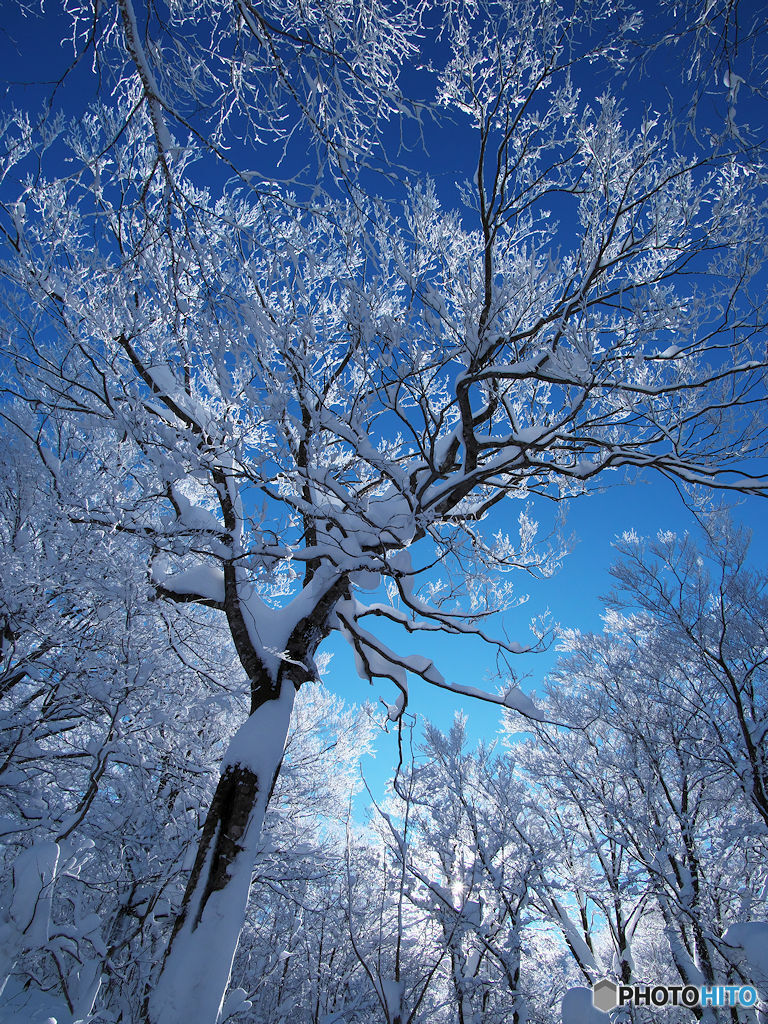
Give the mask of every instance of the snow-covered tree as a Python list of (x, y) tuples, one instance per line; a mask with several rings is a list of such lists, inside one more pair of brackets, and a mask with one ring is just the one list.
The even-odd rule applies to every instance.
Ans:
[[(72, 524), (129, 535), (142, 548), (158, 598), (217, 610), (249, 682), (249, 710), (227, 750), (173, 935), (147, 1009), (152, 1024), (211, 1024), (219, 1014), (241, 928), (267, 803), (279, 772), (295, 695), (317, 675), (316, 654), (332, 630), (351, 642), (361, 677), (389, 679), (397, 691), (388, 715), (397, 721), (407, 701), (409, 677), (477, 696), (469, 684), (449, 684), (428, 658), (404, 655), (372, 625), (485, 636), (484, 618), (509, 604), (514, 570), (545, 571), (559, 552), (537, 549), (531, 513), (519, 512), (519, 538), (484, 527), (485, 513), (509, 498), (571, 498), (604, 474), (630, 466), (693, 483), (763, 495), (768, 485), (749, 460), (763, 448), (765, 310), (757, 279), (766, 237), (765, 173), (758, 150), (715, 128), (701, 144), (662, 112), (624, 110), (616, 96), (633, 19), (596, 0), (566, 4), (493, 2), (432, 8), (422, 22), (422, 54), (407, 69), (430, 100), (439, 132), (459, 133), (459, 196), (446, 199), (427, 176), (373, 178), (381, 121), (404, 110), (396, 77), (417, 38), (379, 6), (369, 18), (352, 4), (274, 7), (174, 4), (168, 21), (123, 0), (78, 23), (101, 55), (123, 49), (116, 88), (70, 127), (48, 119), (38, 134), (29, 113), (16, 113), (3, 124), (5, 394), (22, 397), (38, 420), (28, 431)], [(334, 160), (310, 191), (249, 167), (246, 149), (266, 133), (283, 145), (285, 168), (311, 136)], [(78, 425), (77, 475), (57, 460), (55, 438), (64, 421)], [(503, 706), (527, 706), (518, 691), (483, 695)], [(201, 128), (200, 111), (213, 95), (214, 127)], [(513, 654), (526, 644), (499, 638), (497, 648)], [(428, 144), (436, 130), (426, 116), (420, 121)]]
[[(567, 730), (532, 722), (533, 740), (524, 746), (524, 757), (547, 827), (561, 831), (562, 865), (546, 881), (544, 906), (558, 923), (580, 969), (590, 981), (607, 974), (629, 984), (642, 975), (650, 935), (663, 936), (666, 963), (675, 966), (671, 983), (701, 985), (732, 976), (739, 984), (748, 980), (723, 935), (731, 925), (764, 918), (765, 824), (753, 797), (748, 757), (739, 757), (743, 771), (734, 771), (735, 750), (743, 743), (736, 716), (724, 711), (737, 688), (721, 689), (714, 700), (715, 679), (701, 650), (706, 645), (717, 665), (749, 664), (749, 641), (755, 642), (752, 621), (760, 606), (734, 600), (747, 589), (757, 599), (761, 575), (744, 565), (744, 540), (716, 558), (721, 571), (714, 579), (690, 539), (664, 534), (652, 545), (627, 537), (620, 545), (624, 557), (612, 572), (624, 590), (611, 601), (642, 608), (632, 616), (609, 610), (602, 636), (568, 632), (563, 639), (569, 653), (551, 680), (547, 709), (553, 719), (569, 723)], [(757, 708), (764, 702), (765, 676), (758, 666), (742, 680)], [(554, 898), (563, 882), (572, 886), (570, 899)], [(715, 1019), (705, 1008), (700, 1019)]]
[(651, 540), (627, 535), (617, 545), (621, 558), (611, 571), (616, 585), (609, 599), (609, 608), (625, 616), (614, 620), (630, 639), (635, 632), (660, 670), (686, 681), (679, 699), (701, 724), (707, 737), (697, 753), (712, 774), (726, 773), (736, 779), (768, 830), (768, 765), (764, 744), (768, 729), (768, 575), (750, 561), (750, 534), (721, 513), (702, 520), (703, 544), (697, 545), (693, 537), (668, 531)]
[(384, 1024), (419, 1024), (423, 1021), (445, 1019), (450, 1000), (445, 991), (444, 978), (448, 952), (439, 929), (413, 898), (412, 852), (409, 848), (410, 836), (408, 820), (411, 805), (405, 800), (405, 820), (395, 827), (388, 813), (375, 830), (359, 837), (350, 835), (347, 854), (346, 891), (344, 909), (351, 946), (364, 975), (371, 1012)]
[[(157, 601), (128, 533), (83, 531), (69, 520), (19, 432), (9, 432), (0, 457), (0, 561), (3, 583), (0, 605), (3, 636), (0, 706), (0, 904), (0, 993), (13, 1020), (32, 1016), (41, 994), (75, 1019), (138, 1022), (153, 963), (160, 958), (180, 902), (205, 807), (210, 800), (218, 762), (248, 691), (212, 611)], [(238, 987), (228, 1001), (228, 1013), (254, 1005), (266, 1020), (280, 1004), (286, 1020), (299, 1021), (297, 1008), (316, 1004), (315, 1024), (329, 1007), (345, 1005), (344, 994), (328, 976), (343, 956), (353, 957), (337, 907), (343, 895), (345, 832), (350, 796), (360, 784), (358, 766), (374, 729), (368, 712), (349, 712), (321, 686), (310, 685), (291, 722), (284, 760), (257, 855), (251, 919), (242, 958), (235, 965)], [(300, 947), (288, 970), (283, 956), (292, 934)], [(285, 919), (286, 908), (301, 908), (292, 931)], [(58, 471), (63, 478), (70, 472), (62, 444)], [(263, 927), (273, 917), (278, 928)]]
[[(0, 664), (0, 802), (2, 850), (1, 986), (22, 1015), (25, 992), (48, 991), (77, 1018), (87, 1018), (96, 999), (105, 1007), (140, 1005), (149, 965), (160, 953), (187, 852), (199, 826), (198, 812), (210, 797), (210, 778), (216, 759), (215, 741), (223, 737), (239, 700), (230, 678), (217, 679), (216, 661), (224, 651), (221, 629), (205, 614), (189, 614), (155, 601), (136, 556), (135, 543), (127, 534), (84, 532), (72, 524), (36, 463), (34, 452), (17, 431), (8, 431), (0, 458), (0, 532), (2, 660)], [(79, 440), (62, 432), (59, 454)]]
[(526, 796), (513, 759), (499, 756), (492, 746), (468, 749), (464, 720), (457, 718), (448, 736), (428, 727), (423, 752), (425, 763), (414, 767), (414, 807), (411, 813), (412, 872), (419, 882), (418, 902), (438, 923), (450, 958), (451, 1004), (455, 1007), (457, 1024), (508, 1022), (518, 1024), (529, 1019), (530, 986), (523, 965), (524, 928), (529, 923), (530, 881), (535, 862), (525, 838), (524, 811)]
[(232, 978), (246, 995), (255, 1019), (290, 1024), (321, 1024), (325, 1021), (369, 1019), (372, 1006), (362, 972), (349, 939), (346, 919), (341, 909), (346, 899), (346, 838), (353, 794), (363, 786), (359, 768), (360, 757), (369, 749), (375, 727), (369, 708), (352, 711), (321, 685), (309, 684), (303, 700), (295, 705), (281, 772), (269, 807), (256, 864), (246, 924)]

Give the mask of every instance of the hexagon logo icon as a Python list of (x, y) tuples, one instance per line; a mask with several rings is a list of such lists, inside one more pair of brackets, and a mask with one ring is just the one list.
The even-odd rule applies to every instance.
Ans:
[(593, 986), (593, 1003), (594, 1007), (602, 1012), (607, 1013), (618, 1005), (618, 986), (613, 982), (607, 979), (603, 979)]

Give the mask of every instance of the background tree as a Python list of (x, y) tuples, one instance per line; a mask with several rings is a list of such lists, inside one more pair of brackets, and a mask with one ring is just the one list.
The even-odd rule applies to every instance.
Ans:
[(528, 978), (524, 974), (523, 948), (529, 922), (530, 878), (534, 861), (523, 838), (525, 796), (512, 758), (499, 758), (491, 745), (469, 751), (464, 722), (457, 718), (448, 736), (428, 727), (422, 755), (425, 763), (414, 767), (415, 784), (412, 834), (418, 844), (419, 860), (411, 869), (424, 890), (419, 903), (439, 922), (445, 946), (450, 956), (452, 997), (458, 1023), (506, 1021), (516, 1024), (528, 1020), (531, 995)]
[(749, 564), (750, 535), (745, 529), (738, 527), (723, 513), (702, 520), (703, 544), (698, 545), (689, 534), (680, 536), (670, 531), (650, 541), (627, 535), (617, 547), (622, 557), (612, 571), (616, 586), (609, 598), (609, 607), (627, 616), (628, 632), (642, 630), (652, 658), (687, 680), (686, 695), (692, 714), (704, 725), (709, 741), (700, 752), (713, 774), (724, 772), (736, 779), (764, 823), (768, 827), (768, 773), (764, 742), (768, 725), (766, 702), (766, 643), (767, 583), (764, 571)]
[[(71, 522), (36, 463), (36, 455), (18, 432), (8, 431), (1, 455), (0, 553), (3, 583), (0, 610), (3, 637), (0, 706), (0, 793), (3, 869), (2, 984), (12, 1005), (24, 1004), (24, 986), (58, 995), (75, 1018), (88, 1018), (96, 1000), (107, 1008), (139, 1006), (152, 959), (160, 954), (184, 863), (199, 826), (199, 809), (210, 797), (210, 775), (219, 743), (239, 699), (219, 677), (216, 662), (230, 657), (221, 646), (222, 632), (205, 613), (183, 614), (152, 599), (132, 538), (125, 534), (84, 532)], [(60, 433), (59, 457), (79, 444), (77, 435)], [(82, 477), (84, 496), (90, 484)]]
[[(548, 710), (552, 718), (578, 726), (564, 733), (534, 722), (525, 760), (532, 778), (552, 799), (542, 812), (548, 823), (564, 818), (575, 836), (574, 860), (583, 879), (593, 877), (579, 889), (582, 927), (572, 950), (582, 968), (601, 933), (610, 936), (614, 954), (609, 973), (619, 980), (636, 978), (640, 956), (635, 937), (660, 921), (677, 984), (713, 984), (717, 978), (733, 976), (739, 984), (747, 982), (723, 936), (729, 926), (747, 917), (765, 915), (762, 893), (766, 852), (764, 823), (741, 773), (734, 772), (726, 738), (728, 716), (712, 709), (701, 693), (712, 686), (712, 675), (691, 637), (719, 636), (711, 652), (729, 650), (735, 666), (748, 649), (723, 646), (723, 636), (754, 639), (751, 623), (755, 608), (722, 599), (725, 591), (736, 595), (755, 586), (761, 575), (744, 566), (744, 538), (717, 561), (730, 564), (732, 572), (711, 577), (692, 540), (663, 533), (653, 545), (629, 536), (620, 546), (624, 559), (611, 571), (624, 588), (621, 604), (636, 601), (644, 611), (628, 616), (609, 610), (603, 635), (567, 633), (568, 657), (563, 660), (551, 682)], [(669, 630), (671, 608), (684, 609), (689, 631), (679, 636)], [(766, 682), (756, 668), (753, 696), (761, 702)], [(650, 550), (665, 558), (665, 564), (651, 563)], [(716, 1011), (704, 1009), (693, 1011), (703, 1020)], [(751, 1012), (734, 1013), (734, 1019), (750, 1019)], [(658, 618), (651, 608), (648, 594), (653, 594)], [(704, 538), (711, 555), (711, 535)]]

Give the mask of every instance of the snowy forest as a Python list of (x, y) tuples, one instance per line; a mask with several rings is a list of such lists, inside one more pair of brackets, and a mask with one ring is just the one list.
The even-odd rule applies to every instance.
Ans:
[[(0, 1021), (4, 1024), (704, 1024), (768, 1022), (768, 549), (755, 524), (768, 494), (768, 21), (756, 0), (73, 0), (4, 0), (0, 38), (0, 791)], [(585, 573), (580, 594), (601, 604), (599, 626), (582, 618), (581, 597), (557, 620), (525, 599), (528, 582), (553, 593), (575, 545), (568, 517), (610, 489), (634, 502), (627, 479), (675, 491), (667, 526), (643, 535), (620, 512), (596, 525), (613, 552), (610, 571)], [(447, 727), (420, 712), (437, 692), (456, 712)], [(601, 1010), (594, 987), (603, 981), (636, 994)], [(696, 991), (694, 1000), (652, 1003), (641, 987)], [(372, 753), (394, 766), (381, 785), (369, 777)]]

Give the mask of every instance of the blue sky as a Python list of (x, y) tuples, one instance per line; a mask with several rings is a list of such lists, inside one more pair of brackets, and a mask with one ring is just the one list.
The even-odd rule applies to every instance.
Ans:
[[(503, 616), (511, 640), (530, 641), (528, 626), (531, 617), (549, 611), (553, 620), (562, 626), (599, 633), (604, 606), (600, 598), (612, 588), (608, 570), (617, 557), (612, 541), (626, 531), (633, 530), (641, 536), (654, 536), (660, 529), (698, 535), (698, 524), (672, 483), (656, 474), (647, 474), (633, 483), (622, 483), (619, 472), (615, 483), (601, 491), (568, 503), (566, 532), (574, 534), (575, 546), (555, 576), (539, 581), (521, 573), (520, 592), (530, 595), (527, 603)], [(449, 728), (457, 711), (467, 716), (470, 740), (492, 739), (499, 731), (503, 712), (498, 707), (436, 689), (419, 680), (411, 680), (409, 710), (417, 716), (418, 730), (426, 718), (445, 731)], [(430, 636), (421, 640), (418, 651), (431, 657), (448, 681), (494, 690), (494, 653), (482, 641), (463, 638), (436, 639)], [(347, 700), (393, 700), (393, 693), (384, 681), (377, 680), (372, 686), (357, 678), (351, 653), (342, 640), (334, 637), (326, 649), (335, 652), (324, 682)], [(767, 505), (765, 499), (749, 497), (729, 502), (734, 520), (752, 529), (751, 555), (755, 565), (768, 565), (768, 532), (765, 528)], [(510, 659), (524, 690), (534, 696), (558, 657), (556, 644), (544, 653), (523, 655)], [(379, 737), (377, 759), (367, 759), (363, 770), (374, 793), (383, 793), (397, 759), (397, 745), (393, 730), (391, 737)], [(503, 503), (499, 518), (509, 517), (508, 528), (514, 529), (520, 505), (511, 499)], [(540, 515), (542, 527), (553, 512), (553, 504), (541, 500), (531, 508), (534, 518)], [(382, 721), (386, 711), (380, 706)]]

